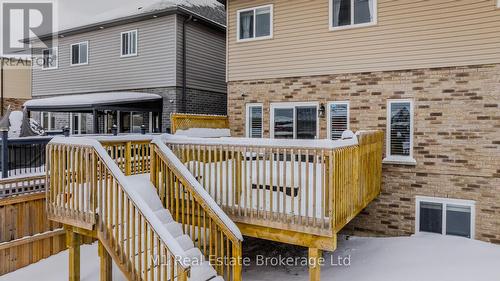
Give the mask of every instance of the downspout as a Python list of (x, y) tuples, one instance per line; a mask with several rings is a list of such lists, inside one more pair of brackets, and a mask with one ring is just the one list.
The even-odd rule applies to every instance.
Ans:
[(0, 65), (0, 85), (1, 83), (0, 92), (1, 90), (0, 97), (0, 108), (1, 106), (0, 112), (0, 116), (3, 116), (4, 114), (4, 88), (5, 90), (4, 83), (4, 59), (2, 56), (0, 59), (1, 60)]
[(181, 101), (182, 103), (182, 112), (186, 114), (187, 108), (187, 72), (186, 68), (187, 62), (186, 48), (187, 44), (186, 35), (186, 25), (193, 19), (193, 15), (188, 15), (190, 16), (183, 21), (182, 38), (183, 59), (182, 68), (183, 74), (182, 95)]

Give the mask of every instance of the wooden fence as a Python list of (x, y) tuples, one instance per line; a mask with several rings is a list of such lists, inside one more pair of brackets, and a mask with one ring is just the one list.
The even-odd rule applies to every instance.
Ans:
[(227, 116), (217, 115), (205, 115), (187, 114), (175, 113), (171, 115), (171, 133), (174, 134), (179, 130), (185, 130), (191, 128), (207, 128), (222, 129), (229, 128), (229, 120)]
[(0, 275), (6, 274), (50, 256), (66, 249), (65, 236), (64, 231), (61, 224), (48, 220), (45, 208), (45, 192), (16, 196), (0, 199)]

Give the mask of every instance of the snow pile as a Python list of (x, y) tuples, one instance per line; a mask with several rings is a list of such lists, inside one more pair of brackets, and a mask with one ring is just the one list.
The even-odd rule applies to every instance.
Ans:
[[(321, 269), (321, 281), (469, 281), (473, 280), (490, 281), (499, 280), (500, 270), (498, 264), (500, 260), (500, 246), (479, 241), (456, 237), (450, 237), (438, 235), (421, 235), (409, 237), (385, 238), (362, 238), (354, 237), (347, 241), (339, 239), (339, 247), (334, 253), (328, 252), (324, 253), (325, 264)], [(0, 277), (0, 281), (34, 280), (41, 281), (64, 281), (68, 279), (68, 253), (66, 251), (9, 274)], [(308, 281), (307, 267), (293, 267), (259, 266), (254, 264), (243, 269), (243, 281)], [(281, 255), (288, 257), (307, 257), (307, 249), (283, 244), (254, 239), (249, 239), (247, 243), (243, 243), (245, 256), (253, 259), (257, 253), (268, 257), (274, 257)], [(98, 280), (99, 266), (98, 268), (97, 243), (90, 246), (82, 246), (81, 253), (81, 277), (82, 281)], [(114, 280), (126, 280), (117, 269), (113, 267)], [(347, 261), (350, 256), (350, 266)], [(342, 263), (338, 262), (340, 256)]]
[(212, 138), (229, 137), (231, 136), (230, 131), (230, 129), (225, 129), (205, 128), (190, 128), (186, 130), (177, 130), (175, 134), (175, 135), (180, 136), (194, 137), (205, 138)]
[(15, 138), (19, 137), (21, 133), (21, 128), (23, 119), (23, 115), (24, 116), (22, 111), (12, 111), (10, 114), (9, 118), (10, 126), (8, 136), (10, 138)]
[(161, 96), (156, 94), (136, 92), (107, 92), (103, 93), (84, 94), (76, 95), (69, 95), (46, 98), (35, 99), (25, 102), (23, 106), (30, 107), (45, 107), (76, 106), (91, 106), (103, 104), (113, 104), (127, 102), (155, 100), (161, 99)]

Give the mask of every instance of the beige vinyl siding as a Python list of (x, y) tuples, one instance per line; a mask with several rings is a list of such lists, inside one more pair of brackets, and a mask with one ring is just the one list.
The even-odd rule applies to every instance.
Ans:
[[(5, 82), (4, 91), (4, 97), (6, 98), (27, 99), (31, 99), (31, 68), (29, 65), (25, 66), (19, 66), (5, 66), (4, 71), (4, 84)], [(0, 85), (1, 88), (1, 82)]]
[[(329, 0), (276, 0), (272, 1), (256, 0), (229, 0), (228, 9), (228, 77), (229, 81), (345, 73), (410, 69), (496, 63), (500, 63), (500, 10), (496, 5), (496, 0), (378, 0), (378, 22), (375, 26), (329, 31)], [(274, 4), (274, 39), (245, 42), (237, 42), (236, 33), (237, 10), (267, 4)]]

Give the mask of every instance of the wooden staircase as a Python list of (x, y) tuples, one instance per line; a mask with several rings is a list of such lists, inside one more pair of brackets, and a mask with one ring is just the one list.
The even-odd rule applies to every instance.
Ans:
[[(125, 176), (119, 166), (121, 160), (116, 158), (96, 140), (79, 138), (56, 138), (48, 145), (47, 204), (48, 214), (50, 219), (64, 223), (67, 231), (67, 240), (70, 253), (70, 280), (79, 280), (79, 247), (82, 235), (93, 237), (98, 240), (101, 266), (101, 280), (111, 280), (111, 265), (113, 260), (129, 280), (196, 280), (202, 281), (241, 280), (241, 265), (212, 267), (209, 262), (210, 254), (225, 255), (228, 250), (225, 246), (231, 244), (231, 255), (241, 255), (242, 236), (237, 228), (224, 214), (214, 202), (207, 202), (211, 197), (194, 195), (187, 198), (188, 192), (179, 193), (186, 204), (204, 215), (203, 224), (198, 216), (198, 231), (194, 231), (193, 221), (187, 218), (188, 214), (178, 210), (173, 213), (164, 208), (164, 204), (159, 198), (156, 187), (151, 183), (147, 174)], [(177, 171), (171, 171), (175, 176), (182, 179), (185, 185), (179, 188), (194, 191), (198, 189), (189, 186), (190, 179)]]

